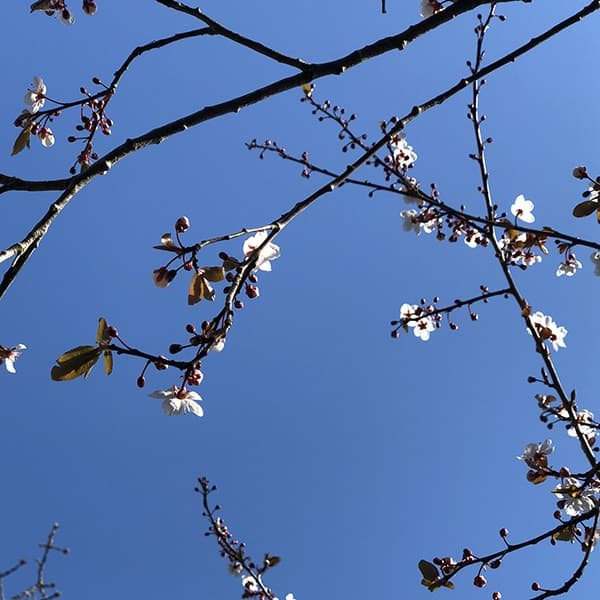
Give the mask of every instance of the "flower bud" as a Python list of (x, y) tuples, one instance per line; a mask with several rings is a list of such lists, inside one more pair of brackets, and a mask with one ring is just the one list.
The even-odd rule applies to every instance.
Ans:
[(250, 299), (257, 298), (260, 294), (260, 292), (258, 287), (254, 285), (247, 284), (245, 288), (245, 292), (248, 298), (252, 298)]
[(176, 222), (175, 227), (176, 232), (181, 233), (185, 232), (190, 226), (190, 222), (187, 216), (182, 216), (178, 218)]

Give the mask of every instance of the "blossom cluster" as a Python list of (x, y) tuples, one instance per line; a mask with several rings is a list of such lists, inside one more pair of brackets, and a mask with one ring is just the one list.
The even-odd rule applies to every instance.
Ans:
[(391, 152), (391, 155), (387, 157), (386, 162), (393, 164), (395, 168), (405, 171), (409, 168), (412, 167), (417, 158), (417, 154), (414, 152), (413, 147), (408, 144), (404, 132), (399, 133), (394, 135), (388, 145)]
[(400, 321), (403, 325), (405, 329), (412, 328), (414, 335), (423, 341), (428, 341), (430, 337), (431, 332), (438, 328), (438, 320), (430, 315), (428, 310), (421, 306), (405, 303), (401, 305), (400, 314)]
[[(223, 262), (223, 266), (213, 267), (199, 267), (197, 260), (198, 250), (196, 246), (190, 248), (183, 245), (180, 236), (190, 228), (190, 220), (185, 216), (181, 216), (175, 223), (175, 240), (169, 232), (162, 235), (160, 245), (154, 248), (171, 253), (173, 257), (164, 265), (153, 271), (152, 276), (155, 286), (162, 288), (167, 287), (175, 278), (180, 270), (193, 271), (192, 281), (189, 288), (188, 304), (194, 304), (203, 300), (215, 300), (216, 294), (210, 283), (225, 280), (231, 283), (236, 279), (232, 272), (239, 271), (244, 264), (251, 269), (245, 288), (246, 295), (251, 298), (259, 297), (259, 288), (255, 285), (258, 280), (256, 271), (268, 272), (272, 270), (272, 261), (280, 257), (280, 250), (278, 246), (269, 241), (267, 231), (261, 230), (244, 240), (242, 250), (245, 258), (243, 263), (225, 253), (219, 255)], [(203, 416), (203, 410), (199, 403), (203, 399), (196, 392), (188, 391), (185, 385), (199, 385), (203, 378), (202, 372), (198, 368), (186, 372), (183, 385), (153, 392), (150, 396), (162, 400), (163, 411), (170, 416), (188, 414)], [(224, 348), (226, 331), (225, 326), (217, 320), (203, 322), (199, 332), (193, 324), (186, 325), (186, 331), (190, 334), (189, 345), (172, 344), (169, 349), (171, 353), (177, 353), (187, 347), (203, 347), (213, 351), (220, 351)], [(235, 309), (243, 308), (243, 303), (238, 299), (232, 304)], [(144, 387), (143, 373), (138, 380), (138, 386)], [(176, 269), (172, 265), (176, 260), (181, 263)], [(228, 294), (232, 287), (225, 287), (223, 291)]]
[(588, 481), (580, 481), (577, 477), (568, 476), (568, 470), (562, 469), (558, 474), (548, 467), (548, 456), (554, 452), (554, 447), (551, 439), (547, 439), (542, 443), (531, 443), (526, 446), (522, 455), (516, 458), (524, 461), (531, 470), (527, 475), (528, 480), (535, 484), (543, 482), (549, 474), (561, 478), (560, 482), (552, 491), (558, 499), (558, 505), (569, 517), (575, 517), (595, 508), (597, 496), (600, 492), (600, 482), (595, 479)]

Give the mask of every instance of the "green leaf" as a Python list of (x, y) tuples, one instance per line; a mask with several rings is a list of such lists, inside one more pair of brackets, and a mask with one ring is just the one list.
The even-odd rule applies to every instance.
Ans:
[(194, 273), (190, 282), (188, 293), (188, 305), (193, 305), (201, 301), (204, 297), (204, 279), (200, 274)]
[(22, 130), (18, 136), (15, 141), (12, 149), (11, 156), (14, 156), (21, 152), (25, 147), (30, 148), (30, 142), (31, 130), (29, 125)]
[(105, 341), (104, 337), (104, 333), (107, 326), (107, 322), (106, 321), (103, 317), (100, 317), (99, 319), (97, 331), (96, 342), (97, 344), (101, 344), (104, 340)]
[(440, 577), (439, 571), (435, 565), (425, 560), (419, 560), (418, 567), (424, 579), (428, 580), (430, 583), (434, 581)]
[(575, 538), (574, 533), (570, 529), (566, 528), (562, 530), (553, 534), (552, 538), (557, 541), (562, 541), (573, 542)]
[(225, 270), (221, 265), (216, 267), (205, 267), (202, 269), (204, 278), (211, 282), (218, 282), (224, 280), (225, 276)]
[(102, 350), (95, 346), (79, 346), (62, 354), (57, 360), (58, 364), (53, 367), (51, 371), (51, 378), (55, 381), (65, 381), (74, 379), (83, 375), (85, 379), (92, 368), (99, 358)]
[(109, 350), (105, 350), (103, 356), (103, 360), (104, 364), (105, 372), (107, 376), (111, 374), (113, 369), (113, 359), (112, 352)]
[(598, 209), (598, 202), (590, 200), (585, 200), (574, 207), (572, 212), (573, 216), (579, 218), (591, 215), (595, 211)]

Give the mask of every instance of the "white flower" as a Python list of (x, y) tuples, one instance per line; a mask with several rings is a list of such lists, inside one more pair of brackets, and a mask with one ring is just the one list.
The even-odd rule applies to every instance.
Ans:
[(242, 585), (248, 592), (255, 593), (259, 592), (260, 588), (256, 578), (251, 575), (247, 575), (242, 577)]
[(403, 226), (404, 231), (414, 231), (418, 234), (420, 231), (420, 225), (416, 219), (417, 211), (414, 209), (408, 209), (400, 212), (400, 216), (404, 219)]
[(203, 416), (203, 408), (197, 403), (203, 399), (195, 392), (174, 386), (169, 390), (158, 390), (149, 395), (150, 397), (157, 398), (162, 400), (162, 409), (167, 415), (172, 416), (191, 413), (197, 416)]
[(29, 105), (29, 112), (33, 114), (38, 112), (43, 107), (45, 103), (46, 86), (42, 78), (35, 76), (33, 79), (32, 86), (28, 90), (24, 97), (24, 102)]
[(443, 10), (443, 6), (439, 1), (435, 0), (421, 0), (420, 17), (427, 18), (440, 11)]
[(578, 269), (582, 269), (582, 263), (578, 260), (576, 258), (574, 254), (569, 254), (564, 262), (561, 262), (556, 272), (556, 275), (559, 276), (565, 275), (569, 277), (574, 275)]
[(532, 212), (535, 204), (531, 201), (525, 199), (524, 195), (521, 194), (516, 198), (514, 203), (511, 206), (511, 213), (516, 217), (527, 223), (531, 223), (534, 222), (535, 218)]
[(3, 362), (6, 369), (9, 373), (15, 373), (16, 371), (14, 363), (20, 355), (22, 350), (26, 349), (26, 346), (23, 344), (18, 344), (10, 348), (6, 348), (0, 345), (0, 363)]
[[(579, 411), (576, 416), (579, 429), (582, 435), (587, 438), (592, 438), (596, 436), (597, 428), (593, 425), (594, 421), (594, 417), (593, 413), (586, 409)], [(577, 433), (574, 427), (570, 426), (567, 430), (568, 435), (572, 437), (577, 437)], [(563, 416), (568, 416), (568, 412), (567, 414)]]
[(476, 230), (470, 229), (464, 234), (464, 243), (470, 248), (475, 248), (479, 246), (481, 241), (482, 241), (482, 237), (481, 233)]
[(420, 219), (421, 213), (414, 209), (410, 209), (399, 212), (404, 221), (403, 226), (403, 230), (408, 232), (413, 231), (419, 235), (422, 230), (426, 233), (430, 233), (436, 230), (438, 225), (438, 219), (434, 217), (426, 221), (421, 221)]
[(565, 327), (558, 327), (551, 317), (543, 314), (539, 311), (530, 316), (530, 319), (542, 341), (549, 340), (552, 345), (554, 350), (558, 351), (559, 347), (566, 348), (566, 345), (564, 341), (567, 331)]
[[(256, 268), (263, 271), (271, 271), (272, 269), (270, 261), (280, 257), (280, 250), (278, 246), (270, 242), (261, 249), (255, 265)], [(243, 252), (246, 257), (250, 255), (264, 242), (267, 237), (267, 231), (260, 231), (244, 241), (243, 248)]]
[(405, 322), (405, 326), (413, 328), (414, 335), (424, 341), (428, 341), (430, 337), (430, 333), (436, 329), (435, 321), (429, 316), (425, 315), (420, 318), (414, 319), (424, 313), (418, 310), (420, 308), (416, 305), (410, 305), (406, 303), (401, 306), (400, 315), (401, 320)]
[(580, 488), (577, 479), (571, 477), (563, 479), (565, 480), (552, 491), (564, 502), (564, 509), (567, 515), (572, 516), (576, 516), (582, 514), (591, 510), (595, 507), (594, 494), (593, 490)]
[(398, 166), (403, 169), (408, 169), (416, 161), (417, 156), (413, 149), (406, 141), (404, 132), (399, 132), (389, 144), (390, 149), (392, 150), (392, 154), (391, 158), (395, 166)]
[(216, 352), (220, 352), (224, 349), (225, 343), (225, 338), (222, 338), (216, 342), (211, 348), (210, 350)]
[(531, 443), (526, 446), (522, 455), (517, 457), (518, 460), (523, 460), (528, 466), (532, 468), (547, 467), (547, 456), (554, 452), (554, 447), (551, 439), (547, 439), (543, 442), (539, 443)]
[(50, 147), (54, 145), (55, 139), (53, 133), (50, 128), (46, 127), (42, 127), (38, 132), (38, 136), (41, 142), (44, 147)]
[(594, 265), (594, 273), (596, 276), (600, 276), (600, 252), (594, 252), (590, 257), (591, 260)]

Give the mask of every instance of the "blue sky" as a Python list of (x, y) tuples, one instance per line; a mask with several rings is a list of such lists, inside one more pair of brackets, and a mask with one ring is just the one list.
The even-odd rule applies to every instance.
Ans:
[[(182, 214), (190, 218), (189, 242), (268, 223), (326, 181), (317, 175), (304, 180), (297, 165), (247, 151), (245, 141), (274, 139), (296, 155), (306, 150), (315, 163), (338, 170), (348, 163), (331, 124), (316, 122), (297, 89), (191, 130), (131, 156), (84, 189), (61, 215), (0, 305), (0, 344), (27, 343), (14, 375), (0, 373), (1, 571), (20, 557), (32, 558), (53, 521), (61, 523), (59, 542), (72, 548), (69, 557), (54, 557), (48, 573), (67, 598), (144, 597), (237, 598), (242, 590), (205, 532), (199, 496), (193, 493), (196, 478), (205, 475), (217, 484), (226, 522), (258, 560), (265, 551), (284, 557), (267, 581), (282, 599), (290, 591), (299, 600), (327, 598), (427, 597), (416, 567), (418, 559), (460, 554), (465, 545), (480, 555), (502, 547), (496, 531), (507, 526), (516, 542), (554, 526), (551, 485), (533, 487), (525, 481), (525, 466), (514, 459), (527, 443), (553, 436), (557, 463), (582, 466), (573, 440), (560, 431), (548, 433), (539, 421), (533, 394), (543, 392), (525, 381), (541, 367), (514, 303), (499, 298), (477, 308), (478, 323), (458, 312), (459, 332), (441, 328), (426, 344), (409, 335), (391, 340), (389, 321), (398, 318), (400, 304), (439, 295), (443, 304), (477, 294), (480, 285), (504, 285), (490, 252), (403, 232), (399, 212), (407, 207), (398, 195), (374, 194), (347, 186), (321, 199), (277, 237), (282, 255), (260, 279), (261, 296), (239, 312), (224, 351), (203, 361), (203, 418), (167, 418), (148, 393), (177, 383), (174, 371), (150, 372), (145, 391), (134, 385), (143, 363), (120, 356), (109, 379), (97, 367), (86, 381), (55, 383), (48, 376), (55, 358), (70, 347), (94, 343), (97, 317), (104, 316), (132, 346), (165, 355), (169, 344), (185, 340), (185, 323), (199, 323), (216, 312), (213, 305), (186, 306), (187, 284), (180, 276), (165, 290), (154, 287), (151, 274), (165, 258), (152, 248)], [(570, 213), (584, 187), (570, 173), (580, 163), (596, 173), (599, 89), (594, 76), (599, 47), (596, 15), (579, 24), (490, 77), (481, 95), (486, 134), (495, 139), (488, 152), (494, 199), (505, 211), (521, 192), (535, 202), (536, 222), (592, 239), (598, 235), (594, 220), (575, 220)], [(41, 13), (29, 15), (28, 3), (9, 3), (0, 26), (0, 49), (6, 58), (0, 104), (0, 172), (31, 179), (65, 177), (78, 149), (65, 141), (73, 132), (74, 116), (66, 113), (53, 123), (56, 145), (10, 156), (23, 96), (34, 74), (45, 78), (49, 96), (70, 101), (96, 75), (107, 81), (134, 46), (199, 25), (154, 3), (132, 0), (115, 8), (103, 0), (92, 19), (73, 6), (77, 22), (69, 28)], [(99, 153), (165, 122), (290, 74), (290, 70), (216, 38), (191, 40), (138, 59), (120, 85), (109, 114), (114, 121), (112, 137), (98, 140)], [(340, 104), (359, 116), (356, 128), (377, 140), (379, 120), (403, 113), (460, 80), (474, 51), (475, 14), (466, 14), (409, 46), (317, 83), (314, 97)], [(419, 20), (418, 0), (388, 3), (388, 14), (380, 15), (378, 2), (322, 3), (311, 0), (292, 8), (287, 3), (203, 3), (203, 11), (225, 25), (296, 57), (317, 61), (335, 58)], [(581, 406), (597, 412), (595, 358), (599, 328), (593, 313), (598, 283), (586, 251), (577, 252), (585, 267), (572, 279), (554, 277), (559, 257), (553, 252), (539, 264), (516, 277), (530, 303), (568, 328), (567, 347), (555, 357), (566, 389), (576, 388)], [(469, 90), (411, 123), (405, 134), (419, 156), (412, 173), (426, 187), (434, 181), (447, 202), (483, 212), (475, 164), (467, 158), (475, 143), (466, 116)], [(525, 598), (534, 578), (551, 587), (562, 583), (581, 556), (576, 547), (546, 545), (509, 558), (483, 591), (473, 588), (469, 571), (456, 579), (459, 598), (489, 598), (496, 588), (507, 598)], [(500, 6), (509, 19), (494, 24), (487, 41), (489, 59), (497, 58), (577, 9), (571, 2), (550, 1)], [(19, 239), (56, 197), (50, 192), (2, 195), (1, 248)], [(593, 564), (570, 597), (589, 598), (599, 581)], [(207, 264), (222, 250), (241, 256), (241, 240), (206, 250)], [(23, 581), (18, 575), (4, 585), (9, 593)], [(380, 177), (365, 166), (358, 177)]]

